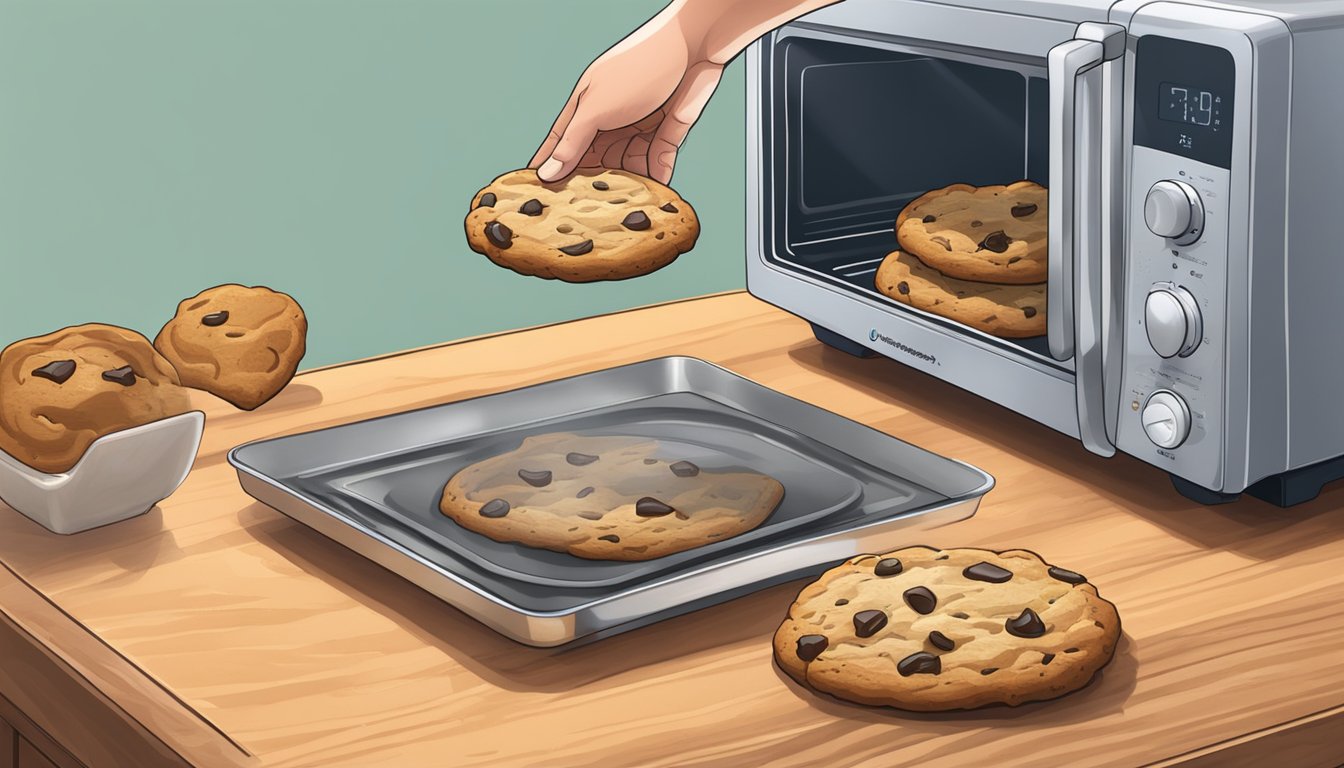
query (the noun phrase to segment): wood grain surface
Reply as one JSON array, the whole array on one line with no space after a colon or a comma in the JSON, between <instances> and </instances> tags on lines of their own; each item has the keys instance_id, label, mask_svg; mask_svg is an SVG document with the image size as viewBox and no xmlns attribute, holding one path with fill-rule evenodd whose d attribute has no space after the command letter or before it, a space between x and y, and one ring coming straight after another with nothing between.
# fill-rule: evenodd
<instances>
[{"instance_id":1,"label":"wood grain surface","mask_svg":"<svg viewBox=\"0 0 1344 768\"><path fill-rule=\"evenodd\" d=\"M192 474L177 493L140 518L70 537L55 536L0 504L1 611L89 685L179 755L201 765L327 766L350 765L742 766L1019 765L1261 764L1276 755L1295 755L1303 765L1341 763L1344 744L1326 739L1344 707L1344 488L1288 511L1250 500L1211 509L1178 497L1163 473L1124 456L1102 460L1068 437L887 359L855 359L815 343L806 324L740 292L480 339L305 373L256 413L240 413L202 394L196 401L208 414L204 443ZM1086 575L1119 607L1125 631L1116 658L1091 687L1056 702L944 715L914 715L853 706L800 689L772 665L769 639L800 583L790 584L579 648L544 650L514 644L404 581L244 495L224 454L239 443L470 397L666 354L694 355L923 447L983 467L999 480L975 517L925 534L910 544L1027 548ZM3 678L0 693L13 700L20 685Z\"/></svg>"}]
</instances>

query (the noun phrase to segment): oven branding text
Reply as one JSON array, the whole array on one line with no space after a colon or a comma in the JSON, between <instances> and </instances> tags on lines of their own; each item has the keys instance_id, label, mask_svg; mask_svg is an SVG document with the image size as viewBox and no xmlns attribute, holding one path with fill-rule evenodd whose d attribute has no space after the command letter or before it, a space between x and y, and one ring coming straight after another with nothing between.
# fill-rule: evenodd
<instances>
[{"instance_id":1,"label":"oven branding text","mask_svg":"<svg viewBox=\"0 0 1344 768\"><path fill-rule=\"evenodd\" d=\"M880 333L875 329L871 329L869 335L870 341L880 341L885 344L890 346L899 351L934 365L939 365L936 356L910 347L890 337Z\"/></svg>"}]
</instances>

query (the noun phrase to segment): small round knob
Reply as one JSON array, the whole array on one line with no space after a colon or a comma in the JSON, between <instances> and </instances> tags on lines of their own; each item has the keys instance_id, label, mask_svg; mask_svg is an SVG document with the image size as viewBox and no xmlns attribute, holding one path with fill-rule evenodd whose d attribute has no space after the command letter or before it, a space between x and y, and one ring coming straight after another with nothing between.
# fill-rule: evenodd
<instances>
[{"instance_id":1,"label":"small round knob","mask_svg":"<svg viewBox=\"0 0 1344 768\"><path fill-rule=\"evenodd\" d=\"M1174 180L1162 180L1152 185L1146 197L1144 213L1147 226L1156 235L1171 239L1178 245L1188 245L1198 240L1202 233L1204 221L1204 210L1202 201L1195 189L1187 183Z\"/></svg>"},{"instance_id":2,"label":"small round knob","mask_svg":"<svg viewBox=\"0 0 1344 768\"><path fill-rule=\"evenodd\" d=\"M1160 448L1171 449L1179 447L1188 437L1191 425L1191 419L1188 407L1183 398L1173 392L1166 390L1160 390L1153 393L1148 399L1141 414L1143 429L1150 440Z\"/></svg>"},{"instance_id":3,"label":"small round knob","mask_svg":"<svg viewBox=\"0 0 1344 768\"><path fill-rule=\"evenodd\" d=\"M1186 357L1193 353L1203 340L1202 316L1195 298L1188 290L1172 283L1157 283L1150 290L1145 303L1145 327L1150 345L1161 358Z\"/></svg>"}]
</instances>

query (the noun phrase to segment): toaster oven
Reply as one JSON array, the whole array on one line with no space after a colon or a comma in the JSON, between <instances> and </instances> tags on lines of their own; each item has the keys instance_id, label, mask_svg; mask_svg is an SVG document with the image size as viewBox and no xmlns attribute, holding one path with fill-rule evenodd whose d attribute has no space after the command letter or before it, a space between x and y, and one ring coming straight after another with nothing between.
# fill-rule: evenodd
<instances>
[{"instance_id":1,"label":"toaster oven","mask_svg":"<svg viewBox=\"0 0 1344 768\"><path fill-rule=\"evenodd\" d=\"M1313 2L1094 0L847 0L780 27L747 51L747 280L751 293L809 321L820 341L861 356L883 354L1077 438L1096 454L1126 453L1169 472L1179 491L1206 504L1230 500L1245 492L1287 506L1316 496L1322 484L1344 474L1344 357L1337 352L1338 322L1330 307L1344 298L1344 256L1337 245L1334 194L1344 176L1344 145L1336 137L1344 122L1344 0ZM914 247L893 223L919 197L959 184L981 189L1020 182L1044 187L1044 268L1030 290L1043 294L1036 330L1007 334L976 326L944 305L920 307L878 284L879 267Z\"/></svg>"}]
</instances>

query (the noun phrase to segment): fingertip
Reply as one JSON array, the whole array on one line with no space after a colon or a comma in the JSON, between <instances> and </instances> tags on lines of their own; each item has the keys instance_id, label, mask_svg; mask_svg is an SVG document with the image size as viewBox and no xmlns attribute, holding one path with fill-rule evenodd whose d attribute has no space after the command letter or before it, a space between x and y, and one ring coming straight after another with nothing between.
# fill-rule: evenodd
<instances>
[{"instance_id":1,"label":"fingertip","mask_svg":"<svg viewBox=\"0 0 1344 768\"><path fill-rule=\"evenodd\" d=\"M543 181L549 182L557 180L562 177L564 168L562 163L551 156L538 168L537 175Z\"/></svg>"}]
</instances>

